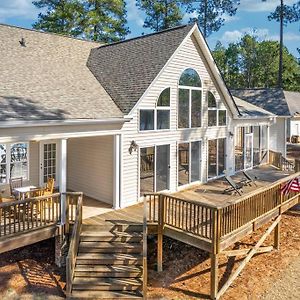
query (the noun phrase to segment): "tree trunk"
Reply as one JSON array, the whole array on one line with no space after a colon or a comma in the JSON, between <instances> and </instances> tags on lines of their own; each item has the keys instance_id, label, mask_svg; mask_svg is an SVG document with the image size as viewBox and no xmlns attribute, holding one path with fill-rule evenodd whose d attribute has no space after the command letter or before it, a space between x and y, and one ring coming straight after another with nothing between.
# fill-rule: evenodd
<instances>
[{"instance_id":1,"label":"tree trunk","mask_svg":"<svg viewBox=\"0 0 300 300\"><path fill-rule=\"evenodd\" d=\"M205 39L207 36L207 7L208 3L207 5L207 0L204 0L204 13L203 28L203 32Z\"/></svg>"},{"instance_id":2,"label":"tree trunk","mask_svg":"<svg viewBox=\"0 0 300 300\"><path fill-rule=\"evenodd\" d=\"M282 81L283 65L283 29L284 9L284 5L283 0L281 0L280 15L280 39L279 56L279 61L278 78L278 87L281 88L283 87Z\"/></svg>"}]
</instances>

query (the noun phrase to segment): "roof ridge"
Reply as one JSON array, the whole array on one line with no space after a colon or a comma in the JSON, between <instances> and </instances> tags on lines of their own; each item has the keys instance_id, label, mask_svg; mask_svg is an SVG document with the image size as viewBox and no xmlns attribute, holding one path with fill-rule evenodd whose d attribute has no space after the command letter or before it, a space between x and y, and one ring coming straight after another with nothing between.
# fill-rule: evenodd
<instances>
[{"instance_id":1,"label":"roof ridge","mask_svg":"<svg viewBox=\"0 0 300 300\"><path fill-rule=\"evenodd\" d=\"M83 38L79 38L71 36L69 36L65 34L61 34L52 32L48 32L35 29L31 28L25 28L25 27L8 24L2 23L0 21L0 28L1 26L14 28L16 29L20 29L33 32L42 34L46 34L53 35L59 37L67 38L79 41L91 43L95 44L99 46L101 46L100 42L91 41Z\"/></svg>"},{"instance_id":2,"label":"roof ridge","mask_svg":"<svg viewBox=\"0 0 300 300\"><path fill-rule=\"evenodd\" d=\"M150 37L154 35L157 35L172 31L180 29L187 27L193 27L195 23L188 23L190 24L185 24L162 30L161 31L149 33L144 35L140 35L135 37L119 41L107 44L101 45L100 44L99 48L104 48L124 43L129 42L136 40Z\"/></svg>"},{"instance_id":3,"label":"roof ridge","mask_svg":"<svg viewBox=\"0 0 300 300\"><path fill-rule=\"evenodd\" d=\"M229 89L233 91L236 90L234 91L243 90L283 90L283 88L275 87L266 88L260 87L257 87L253 88L231 88Z\"/></svg>"}]
</instances>

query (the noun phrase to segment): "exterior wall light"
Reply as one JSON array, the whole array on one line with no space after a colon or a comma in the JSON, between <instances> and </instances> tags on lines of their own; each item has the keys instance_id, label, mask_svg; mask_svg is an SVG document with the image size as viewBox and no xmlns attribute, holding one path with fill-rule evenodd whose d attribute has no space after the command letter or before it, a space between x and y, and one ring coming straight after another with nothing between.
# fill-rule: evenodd
<instances>
[{"instance_id":1,"label":"exterior wall light","mask_svg":"<svg viewBox=\"0 0 300 300\"><path fill-rule=\"evenodd\" d=\"M137 151L138 146L134 140L132 140L129 148L129 152L131 155L133 151Z\"/></svg>"}]
</instances>

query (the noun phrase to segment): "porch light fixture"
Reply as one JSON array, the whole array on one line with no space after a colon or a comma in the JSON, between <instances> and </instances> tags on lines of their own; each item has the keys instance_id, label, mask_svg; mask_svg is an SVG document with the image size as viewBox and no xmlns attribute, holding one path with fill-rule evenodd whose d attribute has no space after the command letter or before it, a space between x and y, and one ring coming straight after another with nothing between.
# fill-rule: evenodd
<instances>
[{"instance_id":1,"label":"porch light fixture","mask_svg":"<svg viewBox=\"0 0 300 300\"><path fill-rule=\"evenodd\" d=\"M129 152L131 155L133 151L136 151L138 146L134 140L132 140L129 148Z\"/></svg>"},{"instance_id":2,"label":"porch light fixture","mask_svg":"<svg viewBox=\"0 0 300 300\"><path fill-rule=\"evenodd\" d=\"M229 133L229 137L232 138L233 138L234 134L230 131Z\"/></svg>"}]
</instances>

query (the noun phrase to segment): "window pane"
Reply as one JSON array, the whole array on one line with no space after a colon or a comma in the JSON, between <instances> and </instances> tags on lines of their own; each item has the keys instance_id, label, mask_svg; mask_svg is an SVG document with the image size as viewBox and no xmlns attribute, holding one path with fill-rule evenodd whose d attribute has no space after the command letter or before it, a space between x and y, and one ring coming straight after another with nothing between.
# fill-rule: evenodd
<instances>
[{"instance_id":1,"label":"window pane","mask_svg":"<svg viewBox=\"0 0 300 300\"><path fill-rule=\"evenodd\" d=\"M157 102L157 106L170 106L170 88L166 88L166 89L162 91Z\"/></svg>"},{"instance_id":2,"label":"window pane","mask_svg":"<svg viewBox=\"0 0 300 300\"><path fill-rule=\"evenodd\" d=\"M178 115L178 127L181 128L189 128L189 90L183 89L179 89L179 96Z\"/></svg>"},{"instance_id":3,"label":"window pane","mask_svg":"<svg viewBox=\"0 0 300 300\"><path fill-rule=\"evenodd\" d=\"M189 182L189 143L182 143L184 144L179 144L178 153L178 163L179 161L178 170L178 183L179 187L181 185L188 184Z\"/></svg>"},{"instance_id":4,"label":"window pane","mask_svg":"<svg viewBox=\"0 0 300 300\"><path fill-rule=\"evenodd\" d=\"M225 126L227 122L226 121L226 110L219 110L218 113L219 114L218 119L218 125L221 126Z\"/></svg>"},{"instance_id":5,"label":"window pane","mask_svg":"<svg viewBox=\"0 0 300 300\"><path fill-rule=\"evenodd\" d=\"M201 91L197 90L192 90L192 102L191 117L192 127L201 127L201 95L202 95Z\"/></svg>"},{"instance_id":6,"label":"window pane","mask_svg":"<svg viewBox=\"0 0 300 300\"><path fill-rule=\"evenodd\" d=\"M215 96L210 92L208 92L208 107L211 108L215 108L217 107L216 102Z\"/></svg>"},{"instance_id":7,"label":"window pane","mask_svg":"<svg viewBox=\"0 0 300 300\"><path fill-rule=\"evenodd\" d=\"M217 124L217 110L208 110L208 126L216 126Z\"/></svg>"},{"instance_id":8,"label":"window pane","mask_svg":"<svg viewBox=\"0 0 300 300\"><path fill-rule=\"evenodd\" d=\"M201 87L201 81L199 76L197 72L193 69L189 68L190 69L186 69L182 74L180 78L179 85L187 86L200 87Z\"/></svg>"},{"instance_id":9,"label":"window pane","mask_svg":"<svg viewBox=\"0 0 300 300\"><path fill-rule=\"evenodd\" d=\"M24 143L18 143L16 144L12 144L10 149L11 153L10 174L11 178L18 177L22 177L26 179L28 178L28 165L27 158L28 148L28 144Z\"/></svg>"},{"instance_id":10,"label":"window pane","mask_svg":"<svg viewBox=\"0 0 300 300\"><path fill-rule=\"evenodd\" d=\"M170 149L170 145L164 145L160 146L157 146L157 150L156 157L157 161L156 162L156 192L168 189L169 187L169 163Z\"/></svg>"},{"instance_id":11,"label":"window pane","mask_svg":"<svg viewBox=\"0 0 300 300\"><path fill-rule=\"evenodd\" d=\"M168 110L157 110L157 129L169 129L170 127L170 111Z\"/></svg>"},{"instance_id":12,"label":"window pane","mask_svg":"<svg viewBox=\"0 0 300 300\"><path fill-rule=\"evenodd\" d=\"M154 110L140 110L140 130L154 130Z\"/></svg>"},{"instance_id":13,"label":"window pane","mask_svg":"<svg viewBox=\"0 0 300 300\"><path fill-rule=\"evenodd\" d=\"M154 147L150 147L146 148L142 148L140 154L140 194L142 197L145 193L150 192L154 192Z\"/></svg>"},{"instance_id":14,"label":"window pane","mask_svg":"<svg viewBox=\"0 0 300 300\"><path fill-rule=\"evenodd\" d=\"M254 166L256 166L260 164L260 127L258 126L254 126L253 129L253 162Z\"/></svg>"},{"instance_id":15,"label":"window pane","mask_svg":"<svg viewBox=\"0 0 300 300\"><path fill-rule=\"evenodd\" d=\"M244 129L243 127L239 127L236 129L235 142L235 170L238 171L244 169L244 150L243 152L244 146Z\"/></svg>"},{"instance_id":16,"label":"window pane","mask_svg":"<svg viewBox=\"0 0 300 300\"><path fill-rule=\"evenodd\" d=\"M220 139L218 139L218 175L223 175L225 170L226 163L225 159L226 153L226 139L224 138Z\"/></svg>"},{"instance_id":17,"label":"window pane","mask_svg":"<svg viewBox=\"0 0 300 300\"><path fill-rule=\"evenodd\" d=\"M7 174L6 169L6 164L0 164L0 183L6 183Z\"/></svg>"},{"instance_id":18,"label":"window pane","mask_svg":"<svg viewBox=\"0 0 300 300\"><path fill-rule=\"evenodd\" d=\"M191 145L191 182L201 180L200 170L201 164L201 147L200 149L201 142L197 141L198 142L192 142Z\"/></svg>"},{"instance_id":19,"label":"window pane","mask_svg":"<svg viewBox=\"0 0 300 300\"><path fill-rule=\"evenodd\" d=\"M212 178L217 176L217 140L209 140L208 143L208 152L209 150L208 159L208 178Z\"/></svg>"}]
</instances>

